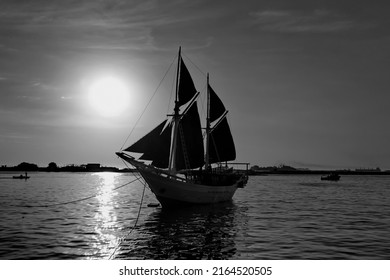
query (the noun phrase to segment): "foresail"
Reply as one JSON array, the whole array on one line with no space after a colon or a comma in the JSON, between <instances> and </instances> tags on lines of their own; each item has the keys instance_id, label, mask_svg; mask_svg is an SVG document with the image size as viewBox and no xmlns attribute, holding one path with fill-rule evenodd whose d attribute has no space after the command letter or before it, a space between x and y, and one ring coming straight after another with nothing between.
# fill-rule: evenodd
<instances>
[{"instance_id":1,"label":"foresail","mask_svg":"<svg viewBox=\"0 0 390 280\"><path fill-rule=\"evenodd\" d=\"M203 166L204 162L204 154L203 137L201 129L201 124L197 106L197 102L194 102L191 107L187 110L185 115L181 119L179 124L178 139L178 146L176 157L176 170L191 169L197 168Z\"/></svg>"},{"instance_id":2,"label":"foresail","mask_svg":"<svg viewBox=\"0 0 390 280\"><path fill-rule=\"evenodd\" d=\"M168 125L162 132L156 140L156 144L143 154L140 159L143 159L152 160L151 166L152 165L161 168L168 168L169 162L169 158L171 138L171 136L172 126L170 122Z\"/></svg>"},{"instance_id":3,"label":"foresail","mask_svg":"<svg viewBox=\"0 0 390 280\"><path fill-rule=\"evenodd\" d=\"M236 153L234 141L231 133L229 125L225 115L222 120L213 128L210 134L210 149L209 162L214 163L235 160L236 158Z\"/></svg>"},{"instance_id":4,"label":"foresail","mask_svg":"<svg viewBox=\"0 0 390 280\"><path fill-rule=\"evenodd\" d=\"M197 92L194 83L190 74L188 70L181 57L180 58L180 71L178 87L178 106L181 106L185 104L193 98L193 97Z\"/></svg>"},{"instance_id":5,"label":"foresail","mask_svg":"<svg viewBox=\"0 0 390 280\"><path fill-rule=\"evenodd\" d=\"M144 154L139 158L143 160L148 160L152 161L152 165L161 168L167 168L168 166L170 145L171 139L171 132L172 128L171 123L166 127L167 120L165 120L161 123L154 129L146 135L129 147L125 149L125 151Z\"/></svg>"}]
</instances>

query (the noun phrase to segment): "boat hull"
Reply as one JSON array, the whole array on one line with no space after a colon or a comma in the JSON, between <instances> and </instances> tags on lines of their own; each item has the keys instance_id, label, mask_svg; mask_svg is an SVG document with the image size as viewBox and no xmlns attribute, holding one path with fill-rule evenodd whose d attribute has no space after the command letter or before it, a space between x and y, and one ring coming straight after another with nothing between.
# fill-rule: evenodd
<instances>
[{"instance_id":1,"label":"boat hull","mask_svg":"<svg viewBox=\"0 0 390 280\"><path fill-rule=\"evenodd\" d=\"M241 188L246 182L246 178L244 175L233 184L229 185L208 185L193 183L188 181L184 178L167 174L158 169L148 165L146 165L128 156L121 153L116 153L121 157L137 168L139 172L148 184L151 190L164 208L188 206L192 205L209 204L230 201L238 188Z\"/></svg>"},{"instance_id":2,"label":"boat hull","mask_svg":"<svg viewBox=\"0 0 390 280\"><path fill-rule=\"evenodd\" d=\"M13 179L22 179L26 180L30 178L29 176L13 176Z\"/></svg>"},{"instance_id":3,"label":"boat hull","mask_svg":"<svg viewBox=\"0 0 390 280\"><path fill-rule=\"evenodd\" d=\"M177 179L168 178L153 172L146 170L139 169L139 172L148 184L151 190L162 205L166 207L191 205L196 204L207 204L223 202L231 200L238 187L237 183L230 186L213 186L196 184L177 180Z\"/></svg>"},{"instance_id":4,"label":"boat hull","mask_svg":"<svg viewBox=\"0 0 390 280\"><path fill-rule=\"evenodd\" d=\"M338 181L340 180L340 176L338 175L326 175L328 176L323 176L322 175L321 180L332 181Z\"/></svg>"}]
</instances>

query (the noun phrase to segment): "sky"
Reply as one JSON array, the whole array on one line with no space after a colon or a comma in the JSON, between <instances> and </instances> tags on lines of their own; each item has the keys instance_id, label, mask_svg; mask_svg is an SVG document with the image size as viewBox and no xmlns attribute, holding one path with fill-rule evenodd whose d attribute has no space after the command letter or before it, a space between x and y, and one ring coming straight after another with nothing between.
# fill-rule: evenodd
<instances>
[{"instance_id":1,"label":"sky","mask_svg":"<svg viewBox=\"0 0 390 280\"><path fill-rule=\"evenodd\" d=\"M96 162L111 166L125 167L115 154L124 145L130 145L165 117L170 97L170 85L160 87L168 93L158 93L139 122L137 121L181 47L190 72L204 73L195 80L202 83L202 75L209 71L212 85L229 111L229 121L236 144L237 161L262 166L285 164L297 167L317 169L350 168L373 168L390 169L389 91L390 87L390 20L386 1L332 0L323 1L255 0L231 1L138 0L134 1L99 0L16 0L0 0L0 164L12 166L24 161L46 166L53 161L60 165ZM125 88L127 99L116 97L118 110L106 113L91 101L92 88L106 79L114 79L117 83L107 85L118 89Z\"/></svg>"}]
</instances>

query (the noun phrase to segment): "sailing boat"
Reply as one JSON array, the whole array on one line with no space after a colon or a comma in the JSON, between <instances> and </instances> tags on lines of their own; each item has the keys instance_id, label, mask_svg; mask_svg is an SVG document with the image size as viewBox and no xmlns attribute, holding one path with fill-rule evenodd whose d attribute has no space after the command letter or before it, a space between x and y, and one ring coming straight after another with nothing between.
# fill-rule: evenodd
<instances>
[{"instance_id":1,"label":"sailing boat","mask_svg":"<svg viewBox=\"0 0 390 280\"><path fill-rule=\"evenodd\" d=\"M175 106L172 114L146 135L130 146L115 154L135 167L145 180L163 208L197 204L208 204L222 202L231 200L237 189L244 187L248 179L247 172L236 170L228 167L227 162L236 159L236 151L232 135L226 117L228 112L220 99L209 84L209 75L207 75L207 109L205 142L203 136L200 118L198 111L197 100L200 93L196 90L193 80L181 56L181 48L179 48L177 72L176 77L176 87ZM137 153L142 154L138 159L127 153ZM152 161L149 165L143 161Z\"/></svg>"}]
</instances>

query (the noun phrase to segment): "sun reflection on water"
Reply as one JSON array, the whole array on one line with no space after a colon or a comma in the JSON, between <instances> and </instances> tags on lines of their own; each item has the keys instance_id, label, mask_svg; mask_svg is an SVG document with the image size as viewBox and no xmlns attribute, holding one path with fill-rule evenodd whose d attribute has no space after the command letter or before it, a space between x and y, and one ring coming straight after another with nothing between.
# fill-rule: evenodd
<instances>
[{"instance_id":1,"label":"sun reflection on water","mask_svg":"<svg viewBox=\"0 0 390 280\"><path fill-rule=\"evenodd\" d=\"M118 181L120 174L114 173L107 173L96 173L92 175L97 177L97 184L98 182L97 190L100 195L97 198L98 204L96 213L94 217L96 224L95 223L96 242L94 246L98 251L98 255L104 258L110 255L111 251L117 246L119 239L115 234L115 230L118 225L117 220L117 215L115 210L116 204L116 200L115 198L118 194L114 188Z\"/></svg>"}]
</instances>

